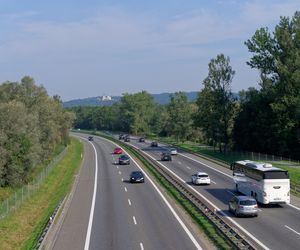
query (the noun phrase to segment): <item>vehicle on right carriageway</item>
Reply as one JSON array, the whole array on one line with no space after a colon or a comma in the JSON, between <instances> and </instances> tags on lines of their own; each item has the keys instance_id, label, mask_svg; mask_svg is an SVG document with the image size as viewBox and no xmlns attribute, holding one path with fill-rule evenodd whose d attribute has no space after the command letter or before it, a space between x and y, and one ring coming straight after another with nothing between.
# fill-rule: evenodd
<instances>
[{"instance_id":1,"label":"vehicle on right carriageway","mask_svg":"<svg viewBox=\"0 0 300 250\"><path fill-rule=\"evenodd\" d=\"M275 167L268 163L264 163L247 160L242 161L237 161L231 164L231 169L233 170L233 174L234 178L236 191L248 196L250 196L257 200L259 203L266 204L290 204L290 181L288 171Z\"/></svg>"}]
</instances>

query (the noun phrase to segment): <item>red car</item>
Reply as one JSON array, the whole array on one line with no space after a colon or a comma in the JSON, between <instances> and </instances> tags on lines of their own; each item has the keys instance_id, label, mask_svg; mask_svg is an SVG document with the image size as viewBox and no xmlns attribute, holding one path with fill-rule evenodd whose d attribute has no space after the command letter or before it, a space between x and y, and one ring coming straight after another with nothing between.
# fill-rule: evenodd
<instances>
[{"instance_id":1,"label":"red car","mask_svg":"<svg viewBox=\"0 0 300 250\"><path fill-rule=\"evenodd\" d=\"M114 154L122 154L123 152L121 148L115 148L114 150Z\"/></svg>"}]
</instances>

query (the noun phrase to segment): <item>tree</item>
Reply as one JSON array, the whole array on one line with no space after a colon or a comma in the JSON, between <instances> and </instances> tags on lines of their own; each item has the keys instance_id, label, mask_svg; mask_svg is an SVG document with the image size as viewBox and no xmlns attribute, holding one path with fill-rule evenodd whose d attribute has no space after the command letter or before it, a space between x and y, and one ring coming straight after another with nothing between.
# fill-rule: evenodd
<instances>
[{"instance_id":1,"label":"tree","mask_svg":"<svg viewBox=\"0 0 300 250\"><path fill-rule=\"evenodd\" d=\"M168 129L167 130L169 134L174 135L177 140L177 141L182 140L182 141L186 140L188 136L192 133L192 107L190 103L188 101L186 94L183 92L177 92L173 95L171 95L171 99L169 104L167 108L169 114L169 118L167 127Z\"/></svg>"},{"instance_id":2,"label":"tree","mask_svg":"<svg viewBox=\"0 0 300 250\"><path fill-rule=\"evenodd\" d=\"M260 109L256 110L259 114L266 113L265 116L269 117L270 131L273 133L268 133L268 137L261 131L261 135L265 140L270 142L268 147L263 147L265 151L292 156L299 156L300 144L300 122L298 115L300 107L299 103L300 95L300 12L295 12L293 18L281 17L279 24L275 26L275 31L271 34L267 28L262 28L257 30L252 38L245 42L248 49L253 55L248 63L253 68L258 69L261 73L261 86L260 95L267 97L269 108L265 110ZM259 126L260 121L256 119L256 125Z\"/></svg>"},{"instance_id":3,"label":"tree","mask_svg":"<svg viewBox=\"0 0 300 250\"><path fill-rule=\"evenodd\" d=\"M152 117L155 110L155 104L152 96L145 91L134 94L126 94L121 98L119 110L120 110L119 118L122 125L122 130L135 134L144 133L149 133L150 129L149 125Z\"/></svg>"},{"instance_id":4,"label":"tree","mask_svg":"<svg viewBox=\"0 0 300 250\"><path fill-rule=\"evenodd\" d=\"M234 76L235 72L230 65L230 59L222 54L219 54L216 59L212 59L209 64L209 70L208 75L203 82L204 88L199 94L197 99L198 111L196 117L196 124L202 128L208 141L210 141L214 146L218 145L220 151L226 151L228 146L230 137L233 120L234 110L234 102L231 90L231 83Z\"/></svg>"},{"instance_id":5,"label":"tree","mask_svg":"<svg viewBox=\"0 0 300 250\"><path fill-rule=\"evenodd\" d=\"M68 143L68 131L71 125L72 119L72 114L64 110L61 102L58 97L49 97L45 89L41 86L37 86L32 77L24 77L20 83L14 82L6 82L0 86L0 186L15 186L27 182L30 175L36 165L47 159L54 150L57 145Z\"/></svg>"}]
</instances>

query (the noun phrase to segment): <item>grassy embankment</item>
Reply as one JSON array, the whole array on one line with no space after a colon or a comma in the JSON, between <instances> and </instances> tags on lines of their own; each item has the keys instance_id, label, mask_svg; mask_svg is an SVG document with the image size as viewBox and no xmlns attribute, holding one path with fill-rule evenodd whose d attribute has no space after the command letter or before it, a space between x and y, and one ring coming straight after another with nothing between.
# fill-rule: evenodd
<instances>
[{"instance_id":1,"label":"grassy embankment","mask_svg":"<svg viewBox=\"0 0 300 250\"><path fill-rule=\"evenodd\" d=\"M59 203L69 191L74 180L74 175L80 165L81 159L81 154L83 150L82 144L76 139L72 139L68 149L68 151L64 158L59 162L37 192L20 206L16 211L0 221L0 249L4 249L8 250L13 249L33 249L37 242L49 218Z\"/></svg>"}]
</instances>

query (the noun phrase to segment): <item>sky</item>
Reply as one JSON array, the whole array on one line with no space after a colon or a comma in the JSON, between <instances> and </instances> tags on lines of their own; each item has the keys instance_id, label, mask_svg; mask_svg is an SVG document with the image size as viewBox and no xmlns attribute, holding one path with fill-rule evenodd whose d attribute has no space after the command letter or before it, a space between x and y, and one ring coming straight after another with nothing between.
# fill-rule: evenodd
<instances>
[{"instance_id":1,"label":"sky","mask_svg":"<svg viewBox=\"0 0 300 250\"><path fill-rule=\"evenodd\" d=\"M257 29L267 26L272 33L281 16L292 17L296 10L300 10L300 0L153 0L149 1L133 0L55 0L48 1L35 0L0 0L0 83L7 81L20 81L22 77L28 75L34 78L36 83L45 87L49 95L59 95L63 101L105 95L121 95L125 93L134 93L144 90L153 93L184 91L200 91L204 80L208 73L208 63L220 53L230 58L230 64L236 72L231 89L235 92L252 87L258 87L259 78L256 70L250 68L246 63L252 57L243 42L252 37Z\"/></svg>"}]
</instances>

